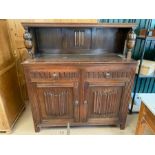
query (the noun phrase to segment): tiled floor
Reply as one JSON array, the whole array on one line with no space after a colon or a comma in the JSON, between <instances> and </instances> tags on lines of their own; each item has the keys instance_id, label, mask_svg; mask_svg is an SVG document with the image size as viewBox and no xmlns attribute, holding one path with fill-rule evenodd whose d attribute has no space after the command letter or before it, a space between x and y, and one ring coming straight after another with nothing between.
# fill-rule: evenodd
<instances>
[{"instance_id":1,"label":"tiled floor","mask_svg":"<svg viewBox=\"0 0 155 155\"><path fill-rule=\"evenodd\" d=\"M70 130L70 134L73 135L133 135L135 132L137 122L138 114L131 114L133 115L128 115L127 119L126 126L125 130L120 130L119 127L100 126L82 127L71 127ZM67 133L67 128L59 128L41 129L42 130L38 133L35 133L34 130L32 117L31 110L29 106L28 105L26 109L23 113L15 125L11 134L15 135L19 135L23 134L30 135L38 134L45 135L66 135ZM145 134L152 134L150 130L149 132L148 128L145 132Z\"/></svg>"}]
</instances>

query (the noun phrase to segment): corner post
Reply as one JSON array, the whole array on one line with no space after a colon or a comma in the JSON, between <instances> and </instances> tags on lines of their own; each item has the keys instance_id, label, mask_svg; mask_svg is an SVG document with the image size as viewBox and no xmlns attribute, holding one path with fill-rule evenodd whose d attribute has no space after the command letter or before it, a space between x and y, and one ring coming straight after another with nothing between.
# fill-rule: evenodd
<instances>
[{"instance_id":1,"label":"corner post","mask_svg":"<svg viewBox=\"0 0 155 155\"><path fill-rule=\"evenodd\" d=\"M32 36L30 32L29 33L27 26L25 29L25 34L24 32L23 37L25 41L24 42L25 46L27 49L29 54L32 59L34 58L34 53L32 51L33 44L32 43Z\"/></svg>"},{"instance_id":2,"label":"corner post","mask_svg":"<svg viewBox=\"0 0 155 155\"><path fill-rule=\"evenodd\" d=\"M133 28L128 32L127 36L127 40L126 44L127 50L127 58L126 56L127 60L131 60L132 53L132 49L133 49L135 45L136 35L134 32Z\"/></svg>"}]
</instances>

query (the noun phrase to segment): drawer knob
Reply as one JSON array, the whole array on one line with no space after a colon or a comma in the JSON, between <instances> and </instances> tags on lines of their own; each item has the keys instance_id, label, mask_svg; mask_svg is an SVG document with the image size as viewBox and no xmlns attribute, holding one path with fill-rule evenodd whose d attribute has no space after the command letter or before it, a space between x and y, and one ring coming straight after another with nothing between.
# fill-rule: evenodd
<instances>
[{"instance_id":1,"label":"drawer knob","mask_svg":"<svg viewBox=\"0 0 155 155\"><path fill-rule=\"evenodd\" d=\"M55 79L56 77L57 79L58 75L57 73L53 73L52 75Z\"/></svg>"},{"instance_id":2,"label":"drawer knob","mask_svg":"<svg viewBox=\"0 0 155 155\"><path fill-rule=\"evenodd\" d=\"M108 72L106 72L106 78L109 78L111 74Z\"/></svg>"}]
</instances>

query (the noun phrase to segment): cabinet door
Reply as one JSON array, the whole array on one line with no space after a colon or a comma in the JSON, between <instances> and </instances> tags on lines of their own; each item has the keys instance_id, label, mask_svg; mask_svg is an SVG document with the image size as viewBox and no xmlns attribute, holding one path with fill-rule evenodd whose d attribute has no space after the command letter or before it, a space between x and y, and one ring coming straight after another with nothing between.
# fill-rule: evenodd
<instances>
[{"instance_id":1,"label":"cabinet door","mask_svg":"<svg viewBox=\"0 0 155 155\"><path fill-rule=\"evenodd\" d=\"M104 124L106 124L106 120L108 124L112 124L116 122L118 120L119 116L119 110L122 103L121 102L122 94L123 96L124 83L120 81L112 81L104 80L106 81L92 82L87 82L87 80L84 84L84 99L83 103L84 109L83 121L87 121L91 123L93 122L98 123L102 123L101 119L102 120L104 121Z\"/></svg>"},{"instance_id":2,"label":"cabinet door","mask_svg":"<svg viewBox=\"0 0 155 155\"><path fill-rule=\"evenodd\" d=\"M91 29L86 28L88 29L83 28L85 29L79 28L64 28L63 31L63 48L74 49L90 49L91 43Z\"/></svg>"},{"instance_id":3,"label":"cabinet door","mask_svg":"<svg viewBox=\"0 0 155 155\"><path fill-rule=\"evenodd\" d=\"M78 121L79 117L79 95L78 97L79 91L78 86L78 82L70 82L60 83L62 82L56 83L36 83L36 94L38 98L38 102L39 106L41 119L42 123L50 122L51 126L54 125L60 124L61 125L65 125L69 122Z\"/></svg>"}]
</instances>

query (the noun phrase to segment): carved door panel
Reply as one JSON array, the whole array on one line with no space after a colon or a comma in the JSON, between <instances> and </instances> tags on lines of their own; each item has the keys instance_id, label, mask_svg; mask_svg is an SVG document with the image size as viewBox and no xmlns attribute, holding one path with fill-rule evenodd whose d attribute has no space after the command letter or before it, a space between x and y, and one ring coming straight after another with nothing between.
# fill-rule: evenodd
<instances>
[{"instance_id":1,"label":"carved door panel","mask_svg":"<svg viewBox=\"0 0 155 155\"><path fill-rule=\"evenodd\" d=\"M108 81L110 82L102 81L98 82L85 82L84 87L84 99L83 103L84 107L84 114L83 121L89 121L89 119L93 119L96 118L99 122L100 120L98 119L107 118L115 118L119 117L119 111L121 104L121 99L123 95L124 83L123 83L119 81Z\"/></svg>"},{"instance_id":2,"label":"carved door panel","mask_svg":"<svg viewBox=\"0 0 155 155\"><path fill-rule=\"evenodd\" d=\"M63 40L63 46L64 48L79 49L90 49L91 43L91 29L85 28L86 29L78 28L68 28L63 29L63 31L64 32L63 35L64 35Z\"/></svg>"},{"instance_id":3,"label":"carved door panel","mask_svg":"<svg viewBox=\"0 0 155 155\"><path fill-rule=\"evenodd\" d=\"M58 82L60 83L37 83L36 86L36 93L38 97L38 102L42 121L50 119L51 121L62 120L58 123L66 123L69 121L78 121L79 119L79 96L78 82L74 82L64 83Z\"/></svg>"}]
</instances>

